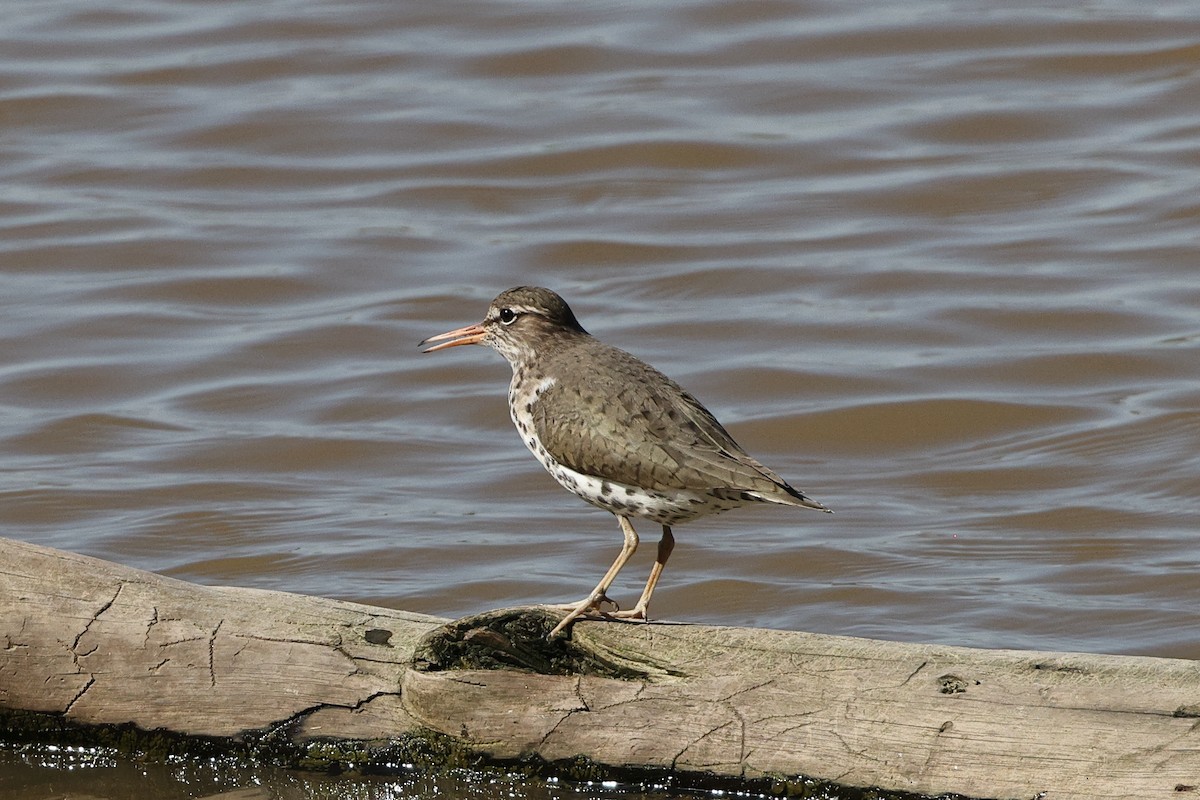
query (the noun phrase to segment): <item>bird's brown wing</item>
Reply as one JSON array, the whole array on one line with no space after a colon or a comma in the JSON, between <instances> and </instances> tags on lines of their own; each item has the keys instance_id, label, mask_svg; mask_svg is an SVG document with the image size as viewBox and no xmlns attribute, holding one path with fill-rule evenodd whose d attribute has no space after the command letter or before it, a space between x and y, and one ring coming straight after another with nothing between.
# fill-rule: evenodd
<instances>
[{"instance_id":1,"label":"bird's brown wing","mask_svg":"<svg viewBox=\"0 0 1200 800\"><path fill-rule=\"evenodd\" d=\"M546 390L532 410L534 425L543 446L559 463L581 473L629 485L661 490L676 488L762 492L771 495L787 493L787 484L776 474L746 454L705 407L665 375L627 353L605 346L590 348L583 363L589 364L588 380L557 383Z\"/></svg>"}]
</instances>

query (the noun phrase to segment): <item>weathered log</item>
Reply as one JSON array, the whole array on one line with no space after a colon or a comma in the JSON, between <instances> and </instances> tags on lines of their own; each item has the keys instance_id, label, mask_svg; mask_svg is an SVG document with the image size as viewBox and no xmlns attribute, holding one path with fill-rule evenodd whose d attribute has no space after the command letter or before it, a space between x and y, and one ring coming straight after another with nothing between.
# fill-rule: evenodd
<instances>
[{"instance_id":1,"label":"weathered log","mask_svg":"<svg viewBox=\"0 0 1200 800\"><path fill-rule=\"evenodd\" d=\"M1177 798L1200 790L1200 663L1176 659L990 650L899 643L771 630L582 621L568 639L544 640L555 618L533 610L498 612L457 622L363 605L262 590L200 586L74 554L0 538L0 712L7 736L28 735L28 717L75 726L123 726L215 741L271 741L306 747L315 764L353 752L366 757L414 736L437 747L500 761L528 759L559 765L584 757L596 765L740 779L803 776L851 787L987 798Z\"/></svg>"}]
</instances>

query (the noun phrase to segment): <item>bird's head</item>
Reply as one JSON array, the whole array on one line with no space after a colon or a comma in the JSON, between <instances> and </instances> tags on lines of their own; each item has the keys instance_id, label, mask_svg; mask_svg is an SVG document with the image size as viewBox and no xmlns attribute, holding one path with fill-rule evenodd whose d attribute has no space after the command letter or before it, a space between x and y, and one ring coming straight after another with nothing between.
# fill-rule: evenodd
<instances>
[{"instance_id":1,"label":"bird's head","mask_svg":"<svg viewBox=\"0 0 1200 800\"><path fill-rule=\"evenodd\" d=\"M558 294L546 288L522 286L506 290L492 301L482 322L427 338L418 345L424 347L433 342L422 352L429 353L461 345L480 344L489 346L496 350L512 364L525 360L540 350L552 346L563 338L586 334L568 305Z\"/></svg>"}]
</instances>

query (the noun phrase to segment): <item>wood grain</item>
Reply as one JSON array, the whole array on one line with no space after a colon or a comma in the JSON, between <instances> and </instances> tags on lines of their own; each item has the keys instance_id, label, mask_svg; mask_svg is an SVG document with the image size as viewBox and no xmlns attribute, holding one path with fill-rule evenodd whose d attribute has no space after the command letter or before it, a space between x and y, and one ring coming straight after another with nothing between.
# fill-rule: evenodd
<instances>
[{"instance_id":1,"label":"wood grain","mask_svg":"<svg viewBox=\"0 0 1200 800\"><path fill-rule=\"evenodd\" d=\"M0 538L0 711L44 713L86 725L128 724L190 736L233 737L283 728L293 740L341 740L385 744L395 737L436 732L481 755L496 760L536 757L555 763L583 755L602 765L748 778L803 775L847 786L984 798L1177 798L1200 792L1200 663L1141 657L968 649L778 631L669 624L577 623L569 640L544 641L554 616L529 610L495 612L456 622L376 607L260 590L200 586L69 553Z\"/></svg>"}]
</instances>

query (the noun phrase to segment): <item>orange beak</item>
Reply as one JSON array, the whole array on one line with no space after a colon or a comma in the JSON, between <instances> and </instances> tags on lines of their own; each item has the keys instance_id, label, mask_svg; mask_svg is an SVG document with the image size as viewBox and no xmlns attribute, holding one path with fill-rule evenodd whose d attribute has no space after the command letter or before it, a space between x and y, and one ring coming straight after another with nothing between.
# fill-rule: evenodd
<instances>
[{"instance_id":1,"label":"orange beak","mask_svg":"<svg viewBox=\"0 0 1200 800\"><path fill-rule=\"evenodd\" d=\"M420 342L418 346L422 347L432 342L443 342L423 350L424 353L430 353L456 346L481 343L486 333L482 323L464 327L430 337Z\"/></svg>"}]
</instances>

